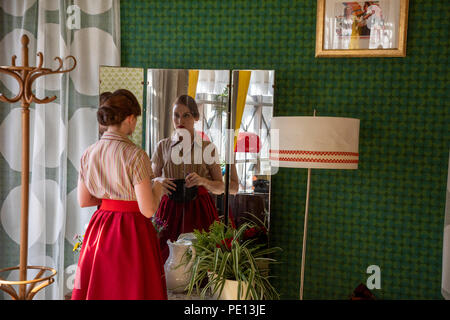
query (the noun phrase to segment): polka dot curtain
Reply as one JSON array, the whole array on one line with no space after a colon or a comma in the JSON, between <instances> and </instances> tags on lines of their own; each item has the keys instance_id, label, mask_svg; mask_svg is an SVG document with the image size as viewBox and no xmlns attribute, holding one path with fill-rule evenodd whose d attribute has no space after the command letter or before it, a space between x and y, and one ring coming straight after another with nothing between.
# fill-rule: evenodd
<instances>
[{"instance_id":1,"label":"polka dot curtain","mask_svg":"<svg viewBox=\"0 0 450 320\"><path fill-rule=\"evenodd\" d=\"M119 66L120 62L120 18L119 0L91 1L84 0L66 1L38 0L8 1L1 0L0 5L0 65L11 65L11 56L16 55L21 64L21 35L26 34L29 38L29 61L32 66L37 64L36 52L44 53L44 67L55 68L57 64L53 57L75 56L78 63L76 69L68 75L56 75L40 78L33 87L37 97L57 96L56 100L48 104L30 106L30 151L29 238L28 265L41 265L55 268L58 272L55 283L38 293L35 299L60 299L72 289L77 260L71 249L75 243L74 236L83 232L95 208L80 209L77 202L77 183L80 158L84 150L98 139L98 126L96 120L96 111L98 106L99 76L99 65ZM19 265L20 226L21 168L21 111L19 103L14 104L0 103L0 269ZM19 88L15 80L0 74L0 92L9 97L17 95ZM0 276L9 280L19 280L18 270ZM8 295L1 292L0 299L11 299ZM27 278L35 277L30 270Z\"/></svg>"}]
</instances>

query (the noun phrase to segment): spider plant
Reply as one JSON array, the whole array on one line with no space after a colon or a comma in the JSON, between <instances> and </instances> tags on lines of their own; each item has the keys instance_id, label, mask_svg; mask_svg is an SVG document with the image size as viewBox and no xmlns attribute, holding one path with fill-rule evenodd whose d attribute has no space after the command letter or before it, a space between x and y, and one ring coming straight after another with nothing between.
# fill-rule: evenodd
<instances>
[{"instance_id":1,"label":"spider plant","mask_svg":"<svg viewBox=\"0 0 450 320\"><path fill-rule=\"evenodd\" d=\"M269 256L280 249L279 247L267 248L265 244L257 243L257 238L245 236L257 225L250 223L244 223L237 230L223 223L216 221L210 227L210 231L194 231L196 238L193 244L195 254L193 263L190 268L191 276L187 289L189 295L195 290L203 300L209 289L214 294L221 295L227 279L238 281L238 299L279 299L279 294L271 284L267 270L263 270L258 262L265 261L272 263L277 262ZM246 293L241 289L247 287ZM187 256L187 262L192 257Z\"/></svg>"}]
</instances>

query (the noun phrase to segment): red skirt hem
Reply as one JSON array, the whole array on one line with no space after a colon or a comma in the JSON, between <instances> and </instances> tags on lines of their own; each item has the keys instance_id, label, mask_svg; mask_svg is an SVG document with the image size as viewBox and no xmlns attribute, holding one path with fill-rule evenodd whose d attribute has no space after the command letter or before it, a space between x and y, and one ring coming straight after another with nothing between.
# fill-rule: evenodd
<instances>
[{"instance_id":1,"label":"red skirt hem","mask_svg":"<svg viewBox=\"0 0 450 320\"><path fill-rule=\"evenodd\" d=\"M75 278L75 287L72 294L72 300L167 300L167 291L159 244L156 233L150 220L141 214L136 201L130 201L108 200L104 199L100 208L93 214L85 234Z\"/></svg>"}]
</instances>

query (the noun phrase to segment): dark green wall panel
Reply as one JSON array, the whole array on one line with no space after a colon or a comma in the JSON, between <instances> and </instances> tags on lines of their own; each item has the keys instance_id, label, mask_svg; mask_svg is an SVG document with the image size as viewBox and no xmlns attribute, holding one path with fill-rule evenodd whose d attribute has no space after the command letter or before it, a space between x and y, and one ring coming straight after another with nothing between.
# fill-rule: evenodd
<instances>
[{"instance_id":1,"label":"dark green wall panel","mask_svg":"<svg viewBox=\"0 0 450 320\"><path fill-rule=\"evenodd\" d=\"M442 245L449 144L449 84L448 59L450 8L448 1L410 1L406 58L314 58L316 1L127 1L121 0L121 17L122 66L151 68L260 69L276 69L276 98L275 115L312 115L314 108L320 116L339 116L361 118L359 170L354 171L312 170L310 212L304 294L305 299L347 299L358 284L368 279L367 266L374 264L381 267L381 289L372 291L380 299L441 299ZM285 250L279 257L283 263L274 267L274 283L284 299L298 299L307 169L281 169L273 179L271 229L272 244L280 246Z\"/></svg>"}]
</instances>

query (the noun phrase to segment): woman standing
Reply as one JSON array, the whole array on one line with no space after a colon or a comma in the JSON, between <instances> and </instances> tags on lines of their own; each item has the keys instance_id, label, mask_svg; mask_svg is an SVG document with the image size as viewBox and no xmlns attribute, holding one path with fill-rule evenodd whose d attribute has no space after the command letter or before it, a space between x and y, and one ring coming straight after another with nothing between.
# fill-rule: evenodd
<instances>
[{"instance_id":1,"label":"woman standing","mask_svg":"<svg viewBox=\"0 0 450 320\"><path fill-rule=\"evenodd\" d=\"M149 218L156 212L163 189L158 182L151 183L153 176L150 159L144 151L128 139L135 129L137 118L141 113L139 103L133 94L127 90L120 89L102 99L97 115L99 124L107 127L100 140L88 148L82 156L78 187L78 199L81 207L101 205L93 215L86 230L76 273L75 284L72 296L72 300L101 299L121 300L128 299L167 299L165 280L156 233Z\"/></svg>"},{"instance_id":2,"label":"woman standing","mask_svg":"<svg viewBox=\"0 0 450 320\"><path fill-rule=\"evenodd\" d=\"M211 223L218 219L218 213L214 202L208 191L221 195L224 191L224 184L219 163L215 161L216 149L209 141L204 141L194 130L195 121L199 120L198 106L193 98L187 95L182 95L176 99L172 109L173 114L172 119L175 133L170 137L160 141L152 157L152 168L156 177L154 181L159 181L169 194L163 196L156 216L167 223L167 229L160 232L160 244L163 262L168 258L169 252L167 240L176 241L180 234L191 232L195 229L207 230ZM191 198L187 197L180 201L171 198L171 194L177 189L174 180L185 179L185 188L197 188L197 192ZM180 163L176 158L181 155L183 159ZM184 147L188 142L188 149Z\"/></svg>"}]
</instances>

